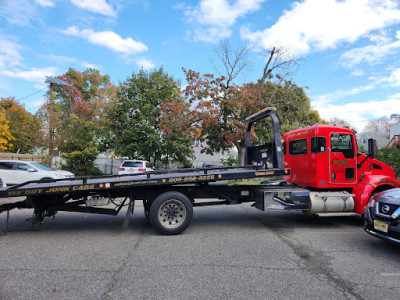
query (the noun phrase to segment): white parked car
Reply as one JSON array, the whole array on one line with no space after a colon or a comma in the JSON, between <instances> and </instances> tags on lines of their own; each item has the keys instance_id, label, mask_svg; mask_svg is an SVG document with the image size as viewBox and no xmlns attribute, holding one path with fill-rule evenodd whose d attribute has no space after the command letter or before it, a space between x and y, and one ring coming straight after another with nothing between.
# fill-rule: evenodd
<instances>
[{"instance_id":1,"label":"white parked car","mask_svg":"<svg viewBox=\"0 0 400 300\"><path fill-rule=\"evenodd\" d=\"M0 177L6 185L11 185L20 184L28 181L32 181L46 179L57 179L72 178L76 176L72 173L67 171L59 170L53 170L42 165L36 162L31 161L9 160L0 160Z\"/></svg>"},{"instance_id":2,"label":"white parked car","mask_svg":"<svg viewBox=\"0 0 400 300\"><path fill-rule=\"evenodd\" d=\"M153 171L152 165L148 161L140 160L124 160L119 169L118 175L132 174L145 172L148 171Z\"/></svg>"}]
</instances>

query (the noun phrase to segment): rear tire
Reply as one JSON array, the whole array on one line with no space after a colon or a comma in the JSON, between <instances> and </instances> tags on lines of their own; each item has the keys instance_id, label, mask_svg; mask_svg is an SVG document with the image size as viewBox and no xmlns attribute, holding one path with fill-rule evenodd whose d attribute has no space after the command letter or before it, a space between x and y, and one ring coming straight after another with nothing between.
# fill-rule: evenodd
<instances>
[{"instance_id":1,"label":"rear tire","mask_svg":"<svg viewBox=\"0 0 400 300\"><path fill-rule=\"evenodd\" d=\"M150 221L154 229L161 234L170 235L175 235L184 231L190 224L193 214L193 206L188 197L181 193L177 192L166 192L155 198L150 207Z\"/></svg>"}]
</instances>

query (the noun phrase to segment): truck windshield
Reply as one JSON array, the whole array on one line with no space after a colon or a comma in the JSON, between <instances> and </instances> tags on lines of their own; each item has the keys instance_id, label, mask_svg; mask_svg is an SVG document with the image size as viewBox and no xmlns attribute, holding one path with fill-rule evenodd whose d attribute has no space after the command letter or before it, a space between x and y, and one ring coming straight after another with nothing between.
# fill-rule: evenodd
<instances>
[{"instance_id":1,"label":"truck windshield","mask_svg":"<svg viewBox=\"0 0 400 300\"><path fill-rule=\"evenodd\" d=\"M351 135L334 133L331 137L331 151L334 152L342 152L346 159L347 158L354 158L354 150L352 141L352 137Z\"/></svg>"}]
</instances>

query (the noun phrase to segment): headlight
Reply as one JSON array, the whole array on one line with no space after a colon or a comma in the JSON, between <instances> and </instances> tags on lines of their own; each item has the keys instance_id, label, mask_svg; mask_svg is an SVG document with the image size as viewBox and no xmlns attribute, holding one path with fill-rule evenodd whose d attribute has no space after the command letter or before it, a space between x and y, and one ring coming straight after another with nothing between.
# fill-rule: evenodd
<instances>
[{"instance_id":1,"label":"headlight","mask_svg":"<svg viewBox=\"0 0 400 300\"><path fill-rule=\"evenodd\" d=\"M369 200L368 203L368 208L375 208L376 202L373 198Z\"/></svg>"},{"instance_id":2,"label":"headlight","mask_svg":"<svg viewBox=\"0 0 400 300\"><path fill-rule=\"evenodd\" d=\"M66 176L62 174L55 174L55 176L57 176L59 178L65 178Z\"/></svg>"}]
</instances>

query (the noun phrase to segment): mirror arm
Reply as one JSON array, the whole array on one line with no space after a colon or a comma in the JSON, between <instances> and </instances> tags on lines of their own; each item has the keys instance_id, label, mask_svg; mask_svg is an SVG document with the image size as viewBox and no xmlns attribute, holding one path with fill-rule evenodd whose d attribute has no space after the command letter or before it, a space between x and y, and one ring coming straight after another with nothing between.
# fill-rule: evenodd
<instances>
[{"instance_id":1,"label":"mirror arm","mask_svg":"<svg viewBox=\"0 0 400 300\"><path fill-rule=\"evenodd\" d=\"M372 157L369 153L360 163L357 163L357 169L360 169L364 162L368 159Z\"/></svg>"}]
</instances>

